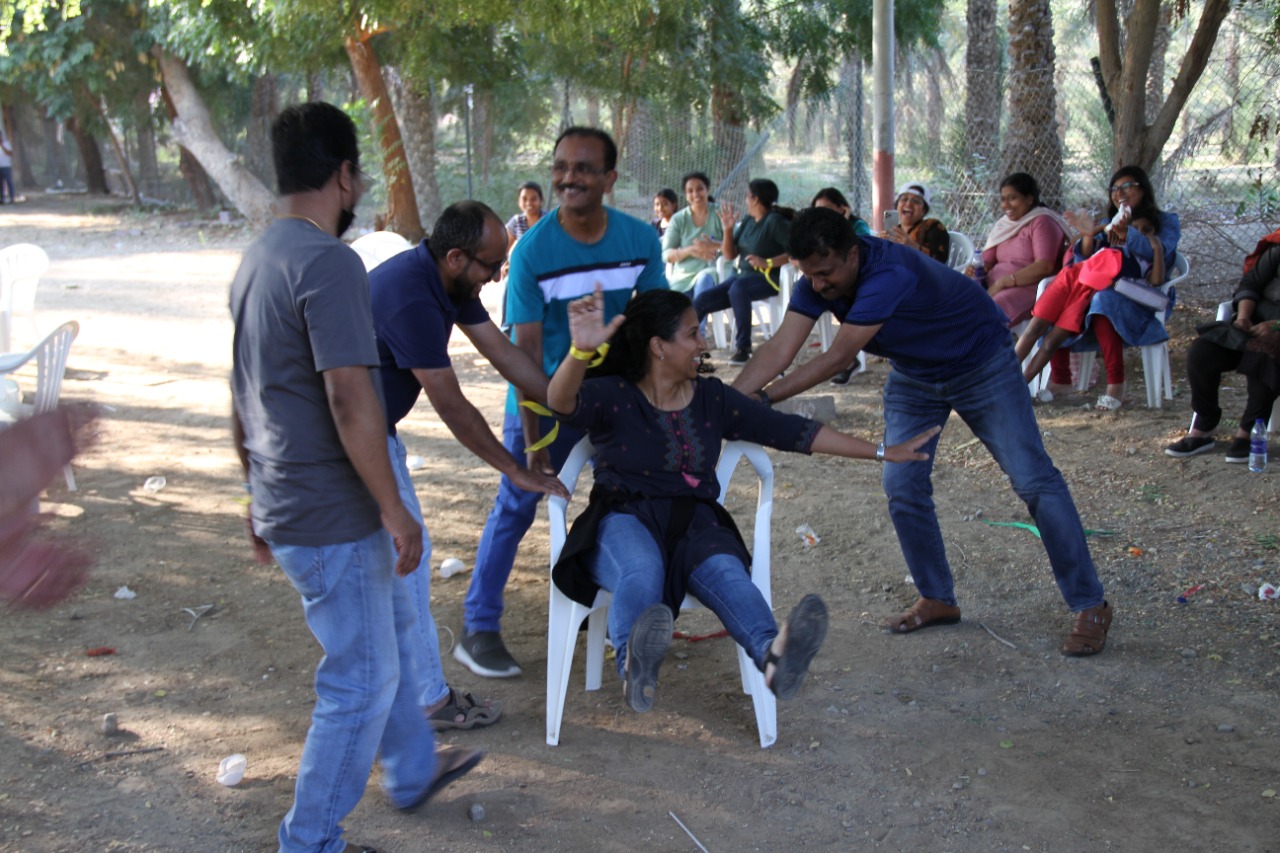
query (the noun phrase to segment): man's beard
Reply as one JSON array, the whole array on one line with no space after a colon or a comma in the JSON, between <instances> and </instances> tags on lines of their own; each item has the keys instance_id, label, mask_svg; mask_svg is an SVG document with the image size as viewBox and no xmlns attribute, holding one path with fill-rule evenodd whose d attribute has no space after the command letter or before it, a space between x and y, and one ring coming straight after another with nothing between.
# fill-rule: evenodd
<instances>
[{"instance_id":1,"label":"man's beard","mask_svg":"<svg viewBox=\"0 0 1280 853\"><path fill-rule=\"evenodd\" d=\"M341 209L337 223L337 236L340 237L347 231L354 221L355 217L355 213L353 209Z\"/></svg>"}]
</instances>

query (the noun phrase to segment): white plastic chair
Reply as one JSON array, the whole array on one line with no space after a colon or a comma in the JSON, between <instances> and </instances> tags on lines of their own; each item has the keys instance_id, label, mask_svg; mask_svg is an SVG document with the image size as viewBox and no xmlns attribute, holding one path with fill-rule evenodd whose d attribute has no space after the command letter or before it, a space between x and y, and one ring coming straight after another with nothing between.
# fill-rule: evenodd
<instances>
[{"instance_id":1,"label":"white plastic chair","mask_svg":"<svg viewBox=\"0 0 1280 853\"><path fill-rule=\"evenodd\" d=\"M1173 400L1171 367L1168 352L1167 341L1143 346L1141 350L1148 408L1162 408L1164 399ZM1175 252L1174 264L1160 290L1167 295L1171 287L1186 278L1189 273L1189 263L1185 256ZM1093 368L1096 352L1082 352L1077 379L1077 391L1088 391L1088 381ZM1165 311L1155 311L1155 315L1162 326L1166 323Z\"/></svg>"},{"instance_id":2,"label":"white plastic chair","mask_svg":"<svg viewBox=\"0 0 1280 853\"><path fill-rule=\"evenodd\" d=\"M584 618L588 619L585 677L585 690L599 690L602 682L607 614L612 594L600 589L592 606L588 607L569 599L552 581L550 585L546 702L546 740L548 745L558 745L565 701L580 626ZM771 607L770 556L770 530L773 496L773 471L771 461L762 447L748 442L734 441L725 443L717 468L722 504L737 462L745 456L760 477L752 552L752 580ZM742 648L737 647L743 691L752 697L761 748L768 748L777 740L776 697L766 686L763 674ZM548 499L552 567L557 562L567 536L565 499L553 496ZM560 479L572 493L581 470L595 451L588 438L583 438L574 448L561 470ZM697 600L689 595L682 604L681 610L702 607Z\"/></svg>"},{"instance_id":3,"label":"white plastic chair","mask_svg":"<svg viewBox=\"0 0 1280 853\"><path fill-rule=\"evenodd\" d=\"M950 242L950 248L948 262L948 266L955 271L962 272L973 262L974 244L967 236L960 232L954 231L948 231Z\"/></svg>"},{"instance_id":4,"label":"white plastic chair","mask_svg":"<svg viewBox=\"0 0 1280 853\"><path fill-rule=\"evenodd\" d=\"M1280 398L1278 398L1274 404L1267 426L1269 433L1275 433L1280 426ZM1216 321L1227 322L1232 319L1233 309L1233 302L1226 301L1219 304L1216 317ZM1194 412L1192 412L1192 425L1190 426L1194 426Z\"/></svg>"},{"instance_id":5,"label":"white plastic chair","mask_svg":"<svg viewBox=\"0 0 1280 853\"><path fill-rule=\"evenodd\" d=\"M51 411L57 406L70 347L78 333L79 327L77 322L71 321L62 325L29 352L0 355L0 377L12 373L35 358L37 365L37 385L33 405L29 407L22 407L22 416L33 416ZM64 474L69 491L77 491L72 469L69 463L64 468Z\"/></svg>"},{"instance_id":6,"label":"white plastic chair","mask_svg":"<svg viewBox=\"0 0 1280 853\"><path fill-rule=\"evenodd\" d=\"M40 279L49 268L49 259L44 250L34 244L19 243L0 250L0 352L7 352L11 346L11 325L14 317L24 313L31 323L33 332L38 335L34 320L34 307L36 292Z\"/></svg>"},{"instance_id":7,"label":"white plastic chair","mask_svg":"<svg viewBox=\"0 0 1280 853\"><path fill-rule=\"evenodd\" d=\"M412 243L400 234L389 231L377 231L363 236L352 242L351 246L360 256L365 266L366 271L370 271L383 262L413 247Z\"/></svg>"},{"instance_id":8,"label":"white plastic chair","mask_svg":"<svg viewBox=\"0 0 1280 853\"><path fill-rule=\"evenodd\" d=\"M771 297L753 302L752 307L755 318L762 328L766 341L779 327L785 314L791 291L798 274L793 265L787 264L772 273L779 286L779 291ZM724 349L733 341L736 329L731 308L709 314L707 318L717 348ZM733 273L731 263L721 256L717 262L718 281L725 282Z\"/></svg>"}]
</instances>

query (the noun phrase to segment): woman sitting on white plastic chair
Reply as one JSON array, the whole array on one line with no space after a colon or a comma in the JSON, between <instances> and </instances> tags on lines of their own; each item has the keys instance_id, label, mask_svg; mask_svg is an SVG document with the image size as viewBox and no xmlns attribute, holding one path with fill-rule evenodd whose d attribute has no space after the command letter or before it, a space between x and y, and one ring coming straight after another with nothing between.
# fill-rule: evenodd
<instances>
[{"instance_id":1,"label":"woman sitting on white plastic chair","mask_svg":"<svg viewBox=\"0 0 1280 853\"><path fill-rule=\"evenodd\" d=\"M590 605L601 586L614 594L607 622L629 706L639 713L652 708L659 669L672 637L673 615L688 592L712 610L764 674L767 686L782 700L795 697L826 634L827 610L818 595L807 595L795 606L781 635L768 603L749 577L750 556L729 514L716 502L720 490L715 471L723 439L742 439L793 452L820 452L865 459L876 459L877 447L800 416L781 414L697 371L707 345L688 297L675 291L651 291L638 296L607 326L602 325L602 295L598 285L596 293L569 305L572 347L548 385L548 403L561 420L586 431L596 450L594 484L587 509L574 523L553 573L554 582L569 598ZM915 450L936 434L937 429L883 451L885 461L904 462L928 458ZM593 378L584 380L600 346L612 342Z\"/></svg>"}]
</instances>

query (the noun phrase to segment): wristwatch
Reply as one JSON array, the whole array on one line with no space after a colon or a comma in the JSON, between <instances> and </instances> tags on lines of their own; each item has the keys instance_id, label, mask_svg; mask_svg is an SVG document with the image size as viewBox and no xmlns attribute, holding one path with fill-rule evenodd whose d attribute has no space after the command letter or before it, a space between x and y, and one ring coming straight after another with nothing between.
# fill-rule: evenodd
<instances>
[{"instance_id":1,"label":"wristwatch","mask_svg":"<svg viewBox=\"0 0 1280 853\"><path fill-rule=\"evenodd\" d=\"M885 460L885 443L882 441L877 444L875 455L875 461L883 463Z\"/></svg>"}]
</instances>

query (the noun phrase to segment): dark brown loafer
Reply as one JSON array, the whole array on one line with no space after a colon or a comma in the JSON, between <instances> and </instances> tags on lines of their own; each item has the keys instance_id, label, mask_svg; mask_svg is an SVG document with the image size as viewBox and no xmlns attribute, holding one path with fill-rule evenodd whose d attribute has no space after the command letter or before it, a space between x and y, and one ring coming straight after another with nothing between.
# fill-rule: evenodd
<instances>
[{"instance_id":1,"label":"dark brown loafer","mask_svg":"<svg viewBox=\"0 0 1280 853\"><path fill-rule=\"evenodd\" d=\"M1099 605L1074 614L1071 632L1061 648L1062 655L1079 657L1099 654L1104 648L1108 632L1114 613L1107 601Z\"/></svg>"}]
</instances>

